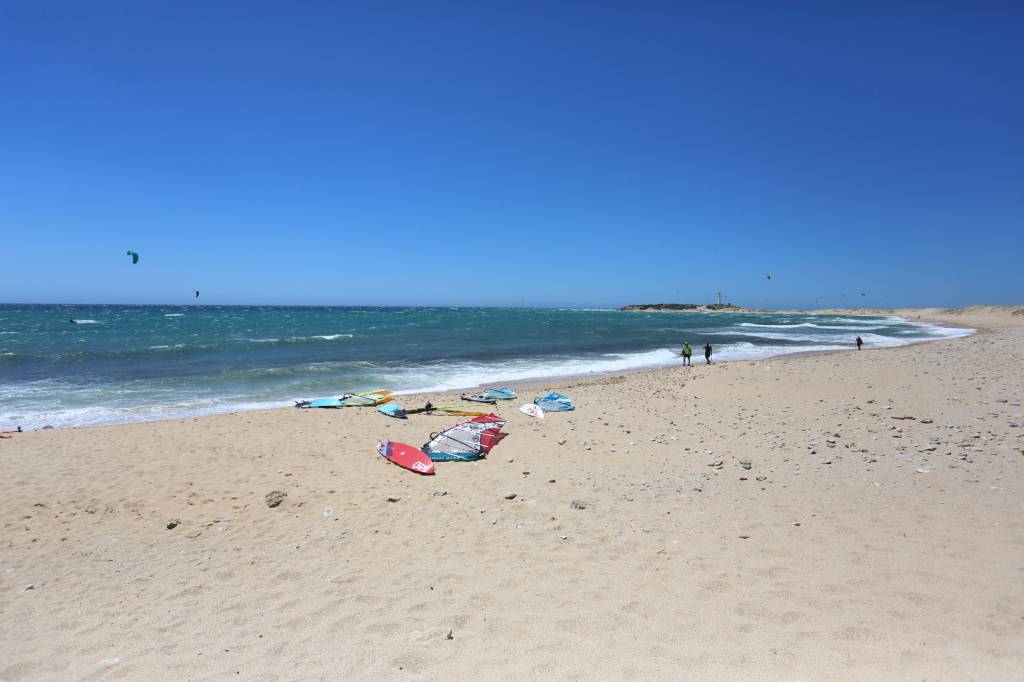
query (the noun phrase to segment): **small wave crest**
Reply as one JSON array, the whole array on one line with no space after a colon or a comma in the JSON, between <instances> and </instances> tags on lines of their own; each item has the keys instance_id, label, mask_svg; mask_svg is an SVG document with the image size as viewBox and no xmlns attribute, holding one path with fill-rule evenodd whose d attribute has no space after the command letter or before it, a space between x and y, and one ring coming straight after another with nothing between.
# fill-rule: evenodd
<instances>
[{"instance_id":1,"label":"small wave crest","mask_svg":"<svg viewBox=\"0 0 1024 682\"><path fill-rule=\"evenodd\" d=\"M327 341L345 338L354 338L354 334L348 333L341 333L337 334L304 336L299 336L283 338L243 338L238 340L253 343L280 344L316 343L322 341Z\"/></svg>"},{"instance_id":2,"label":"small wave crest","mask_svg":"<svg viewBox=\"0 0 1024 682\"><path fill-rule=\"evenodd\" d=\"M459 362L428 367L402 368L393 373L395 384L404 388L397 393L431 392L452 390L472 387L487 383L563 377L570 377L620 372L671 365L679 362L678 352L663 348L650 351L631 353L611 353L594 356L512 360L498 363L471 363Z\"/></svg>"},{"instance_id":3,"label":"small wave crest","mask_svg":"<svg viewBox=\"0 0 1024 682\"><path fill-rule=\"evenodd\" d=\"M794 324L765 324L744 322L736 325L742 327L748 327L782 329L811 328L831 330L858 331L856 330L877 330L886 328L875 325L869 327L867 326L846 325L842 326L836 325L822 325L814 323L805 322Z\"/></svg>"},{"instance_id":4,"label":"small wave crest","mask_svg":"<svg viewBox=\"0 0 1024 682\"><path fill-rule=\"evenodd\" d=\"M158 421L232 412L285 407L293 404L290 400L275 401L211 400L156 403L139 406L96 406L26 412L15 415L0 415L0 424L7 422L31 430L49 426L58 428L94 426L134 422Z\"/></svg>"}]
</instances>

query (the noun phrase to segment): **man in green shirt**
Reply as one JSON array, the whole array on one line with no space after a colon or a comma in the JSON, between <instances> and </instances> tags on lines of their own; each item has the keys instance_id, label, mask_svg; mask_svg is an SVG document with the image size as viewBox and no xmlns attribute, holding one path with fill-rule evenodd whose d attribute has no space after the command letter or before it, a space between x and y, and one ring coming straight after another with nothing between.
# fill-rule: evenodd
<instances>
[{"instance_id":1,"label":"man in green shirt","mask_svg":"<svg viewBox=\"0 0 1024 682\"><path fill-rule=\"evenodd\" d=\"M691 360L692 353L692 349L688 343L689 342L684 342L684 344L681 353L684 361L684 365L692 365Z\"/></svg>"}]
</instances>

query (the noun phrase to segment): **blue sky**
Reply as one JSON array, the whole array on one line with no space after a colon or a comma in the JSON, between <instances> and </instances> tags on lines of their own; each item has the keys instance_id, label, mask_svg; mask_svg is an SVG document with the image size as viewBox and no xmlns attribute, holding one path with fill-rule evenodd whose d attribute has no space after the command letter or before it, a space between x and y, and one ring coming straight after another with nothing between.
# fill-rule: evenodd
<instances>
[{"instance_id":1,"label":"blue sky","mask_svg":"<svg viewBox=\"0 0 1024 682\"><path fill-rule=\"evenodd\" d=\"M0 274L0 302L188 302L196 286L207 303L585 305L710 300L719 289L737 305L947 305L1024 302L1024 87L1024 4L1015 3L653 3L15 2L0 3L0 229L5 255ZM124 253L130 248L142 254L135 267Z\"/></svg>"}]
</instances>

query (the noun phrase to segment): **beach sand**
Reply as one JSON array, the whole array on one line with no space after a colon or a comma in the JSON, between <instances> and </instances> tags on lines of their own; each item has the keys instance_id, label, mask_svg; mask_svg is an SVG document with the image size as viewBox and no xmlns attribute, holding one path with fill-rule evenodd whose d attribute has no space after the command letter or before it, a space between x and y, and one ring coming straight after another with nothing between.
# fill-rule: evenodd
<instances>
[{"instance_id":1,"label":"beach sand","mask_svg":"<svg viewBox=\"0 0 1024 682\"><path fill-rule=\"evenodd\" d=\"M902 314L979 328L975 337L903 347L794 357L659 370L520 390L525 399L551 387L571 393L579 409L535 420L502 403L508 437L480 462L439 464L437 476L423 478L388 463L374 452L380 438L419 444L456 418L417 415L402 423L368 409L259 411L153 423L30 432L0 441L0 679L572 679L1024 679L1024 317L999 308L955 312L901 310ZM270 509L263 498L274 489L288 493L281 505ZM404 403L451 401L452 396L415 396Z\"/></svg>"}]
</instances>

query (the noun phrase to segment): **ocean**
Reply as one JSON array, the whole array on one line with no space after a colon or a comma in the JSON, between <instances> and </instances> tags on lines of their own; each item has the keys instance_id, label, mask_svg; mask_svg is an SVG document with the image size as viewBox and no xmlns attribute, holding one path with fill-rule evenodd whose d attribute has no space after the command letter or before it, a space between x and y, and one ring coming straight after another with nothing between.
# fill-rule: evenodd
<instances>
[{"instance_id":1,"label":"ocean","mask_svg":"<svg viewBox=\"0 0 1024 682\"><path fill-rule=\"evenodd\" d=\"M390 388L402 392L439 391L535 379L617 372L678 364L683 341L694 347L694 363L703 363L702 345L712 343L715 361L760 359L787 353L851 348L858 334L870 349L966 335L971 332L891 317L855 317L836 315L669 313L583 309L58 305L0 305L0 428L66 427L159 419L289 405L294 401L378 388Z\"/></svg>"}]
</instances>

